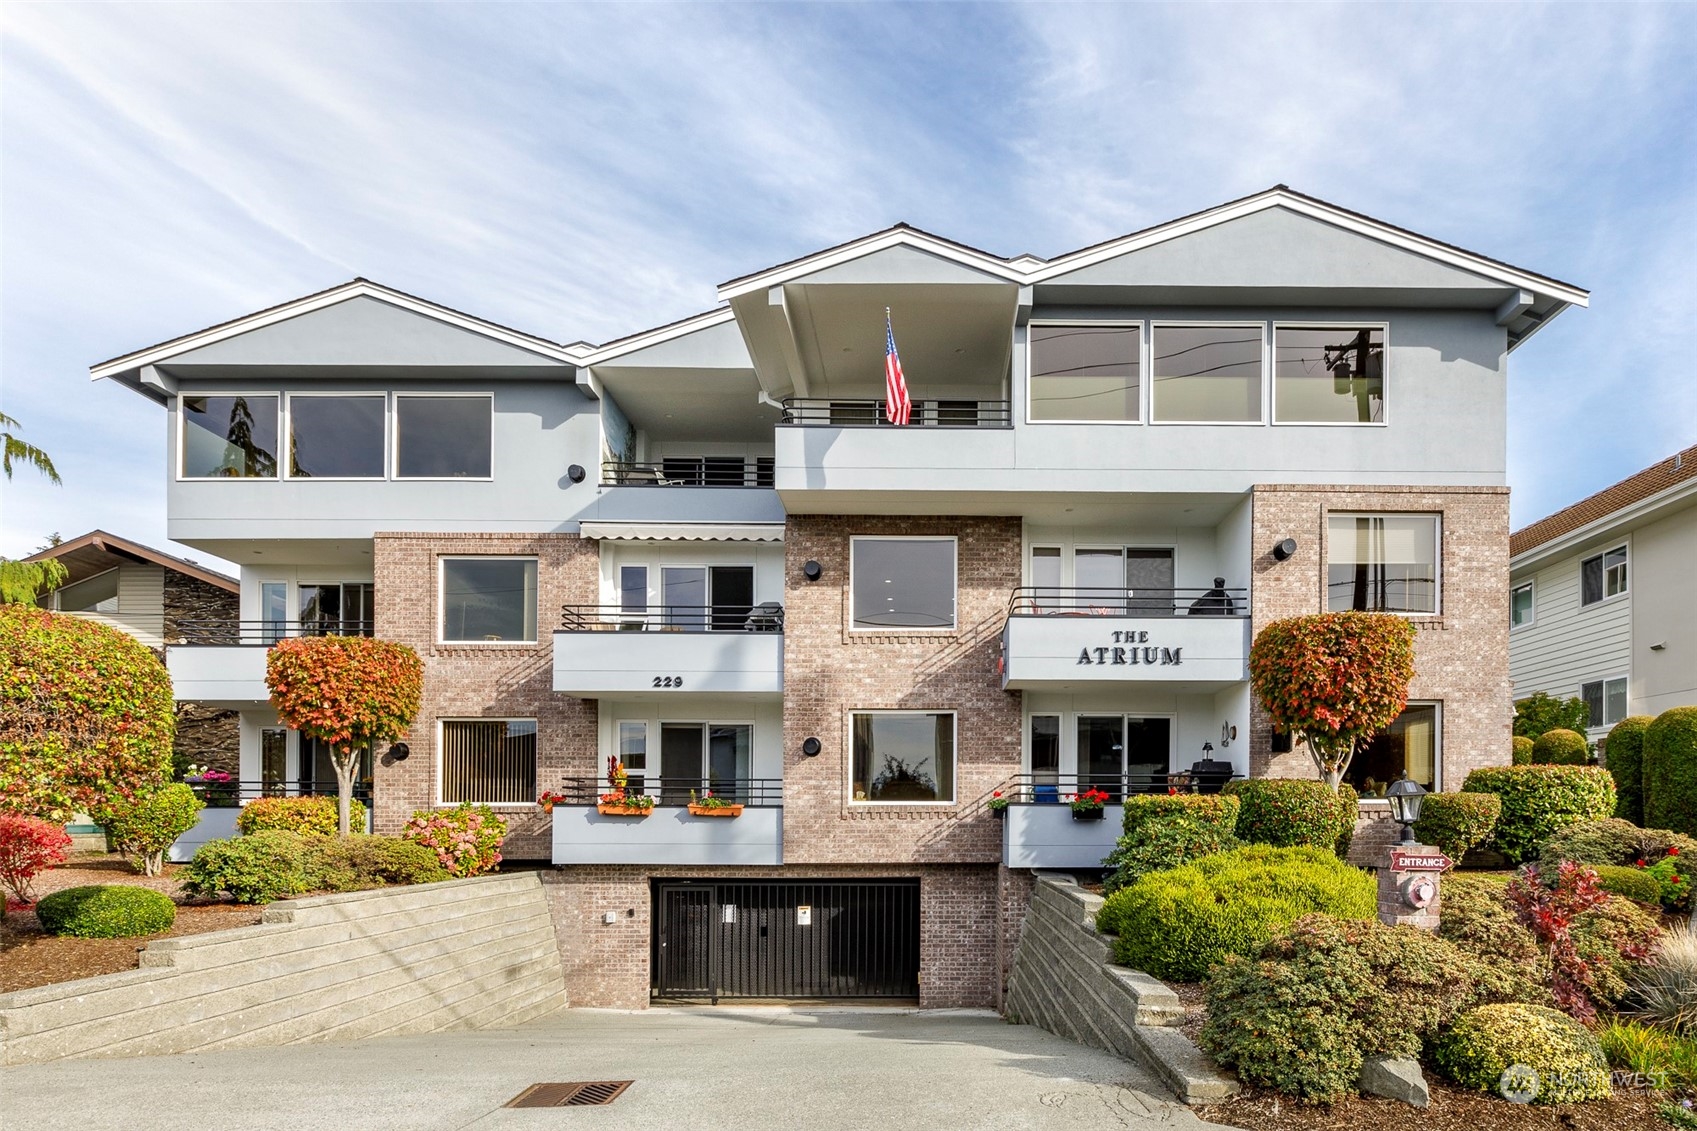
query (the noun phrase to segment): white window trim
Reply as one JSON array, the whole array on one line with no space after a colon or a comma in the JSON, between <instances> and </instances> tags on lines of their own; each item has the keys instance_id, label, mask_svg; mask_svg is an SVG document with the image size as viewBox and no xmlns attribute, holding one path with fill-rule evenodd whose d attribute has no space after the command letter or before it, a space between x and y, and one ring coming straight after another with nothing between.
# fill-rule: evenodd
<instances>
[{"instance_id":1,"label":"white window trim","mask_svg":"<svg viewBox=\"0 0 1697 1131\"><path fill-rule=\"evenodd\" d=\"M960 730L959 725L959 712L953 709L901 708L849 708L845 713L846 732L844 749L848 753L845 762L847 804L852 808L956 807L960 804L959 761ZM950 800L908 801L884 801L862 800L855 798L856 783L854 779L854 718L859 715L950 716L952 720L951 769L953 796Z\"/></svg>"},{"instance_id":2,"label":"white window trim","mask_svg":"<svg viewBox=\"0 0 1697 1131\"><path fill-rule=\"evenodd\" d=\"M320 392L291 390L283 392L280 426L280 446L284 449L279 458L279 475L284 480L298 482L382 482L388 480L391 463L389 450L393 416L389 394L385 391L352 391L344 390ZM375 399L383 401L382 442L383 446L382 471L375 476L296 476L289 471L293 464L292 401L298 397L311 399L352 398Z\"/></svg>"},{"instance_id":3,"label":"white window trim","mask_svg":"<svg viewBox=\"0 0 1697 1131\"><path fill-rule=\"evenodd\" d=\"M1394 612L1389 614L1415 619L1435 619L1444 616L1444 551L1444 515L1442 511L1390 511L1326 510L1322 515L1326 537L1322 578L1323 604L1329 607L1329 591L1326 587L1329 581L1330 555L1330 519L1335 518L1378 517L1430 517L1434 519L1434 610L1430 612Z\"/></svg>"},{"instance_id":4,"label":"white window trim","mask_svg":"<svg viewBox=\"0 0 1697 1131\"><path fill-rule=\"evenodd\" d=\"M1078 719L1082 717L1121 718L1122 724L1131 719L1166 719L1169 723L1169 739L1167 755L1167 773L1176 772L1175 761L1178 753L1179 715L1174 711L1137 711L1105 707L1100 709L1072 708L1061 710L1034 710L1025 715L1026 739L1027 746L1022 755L1024 772L1030 774L1029 721L1032 716L1059 715L1061 719L1059 766L1058 775L1062 782L1071 779L1076 790L1079 774ZM1122 766L1127 764L1122 750Z\"/></svg>"},{"instance_id":5,"label":"white window trim","mask_svg":"<svg viewBox=\"0 0 1697 1131\"><path fill-rule=\"evenodd\" d=\"M1405 708L1430 706L1434 708L1434 718L1433 787L1430 793L1443 792L1444 750L1444 704L1442 700L1418 700L1410 699L1405 704ZM1365 806L1383 807L1388 809L1389 799L1358 797L1358 807Z\"/></svg>"},{"instance_id":6,"label":"white window trim","mask_svg":"<svg viewBox=\"0 0 1697 1131\"><path fill-rule=\"evenodd\" d=\"M1270 356L1271 338L1268 321L1200 320L1150 320L1147 333L1148 349L1147 382L1149 391L1147 417L1151 426L1165 427L1174 426L1244 427L1267 426L1269 410L1271 360ZM1154 337L1163 327L1183 329L1256 329L1261 337L1261 370L1257 420L1157 420L1155 414L1155 400L1158 378L1154 372L1155 352Z\"/></svg>"},{"instance_id":7,"label":"white window trim","mask_svg":"<svg viewBox=\"0 0 1697 1131\"><path fill-rule=\"evenodd\" d=\"M1631 592L1632 566L1632 558L1629 541L1605 547L1597 552L1580 556L1578 567L1579 610L1583 611L1596 608L1629 596ZM1605 595L1595 601L1587 603L1584 599L1584 569L1586 562L1595 559L1605 560L1602 581ZM1605 558L1616 551L1622 551L1626 556L1626 586L1619 592L1612 595L1606 595L1608 569Z\"/></svg>"},{"instance_id":8,"label":"white window trim","mask_svg":"<svg viewBox=\"0 0 1697 1131\"><path fill-rule=\"evenodd\" d=\"M850 535L848 594L849 632L871 635L954 635L960 632L958 547L959 535ZM951 547L952 596L951 623L947 626L859 626L856 621L854 576L856 558L855 545L862 541L948 541Z\"/></svg>"},{"instance_id":9,"label":"white window trim","mask_svg":"<svg viewBox=\"0 0 1697 1131\"><path fill-rule=\"evenodd\" d=\"M62 612L62 594L65 589L84 584L110 573L116 573L121 567L115 566L73 582L67 582L51 591L49 606L52 611ZM119 608L109 612L101 612L97 610L72 610L73 615L84 615L115 616L123 611L120 601ZM119 601L121 597L121 583L119 588L114 594L113 601Z\"/></svg>"},{"instance_id":10,"label":"white window trim","mask_svg":"<svg viewBox=\"0 0 1697 1131\"><path fill-rule=\"evenodd\" d=\"M697 780L706 778L708 751L706 729L716 726L746 726L749 730L750 739L749 750L749 769L751 776L754 768L756 721L752 718L727 719L675 718L656 717L653 721L653 731L660 734L667 725L676 726L701 727L703 732L702 762ZM652 769L644 771L644 790L649 792L651 784L664 785L665 779L659 767L655 765ZM617 745L617 731L615 726L614 740Z\"/></svg>"},{"instance_id":11,"label":"white window trim","mask_svg":"<svg viewBox=\"0 0 1697 1131\"><path fill-rule=\"evenodd\" d=\"M1536 578L1517 585L1511 585L1510 629L1511 633L1520 631L1536 624L1538 600ZM1513 624L1513 595L1522 589L1531 591L1531 600L1526 620L1519 624Z\"/></svg>"},{"instance_id":12,"label":"white window trim","mask_svg":"<svg viewBox=\"0 0 1697 1131\"><path fill-rule=\"evenodd\" d=\"M542 581L539 558L535 555L515 555L456 553L438 555L436 583L437 588L435 642L439 646L493 648L537 647L542 641L541 599ZM502 561L528 561L537 564L537 579L536 640L471 641L445 639L445 564L452 560Z\"/></svg>"},{"instance_id":13,"label":"white window trim","mask_svg":"<svg viewBox=\"0 0 1697 1131\"><path fill-rule=\"evenodd\" d=\"M1024 390L1025 400L1025 425L1097 425L1115 427L1138 427L1148 423L1149 407L1149 383L1147 379L1150 334L1145 320L1043 319L1031 319L1027 327L1055 326L1061 327L1112 328L1136 328L1138 332L1138 420L1062 419L1037 419L1032 416L1032 367L1033 345L1029 332L1026 337Z\"/></svg>"},{"instance_id":14,"label":"white window trim","mask_svg":"<svg viewBox=\"0 0 1697 1131\"><path fill-rule=\"evenodd\" d=\"M391 418L389 447L390 457L388 467L390 479L401 482L494 482L497 455L495 432L494 392L475 390L395 390L391 392L390 414ZM481 477L463 476L402 476L399 470L401 440L399 418L399 400L403 398L428 398L486 398L490 403L489 423L490 427L490 475Z\"/></svg>"},{"instance_id":15,"label":"white window trim","mask_svg":"<svg viewBox=\"0 0 1697 1131\"><path fill-rule=\"evenodd\" d=\"M1598 724L1586 726L1587 732L1608 730L1631 715L1630 693L1631 689L1630 672L1618 671L1607 676L1580 678L1574 695L1583 701L1585 684L1598 683L1601 687L1604 721ZM1627 701L1624 714L1619 718L1609 722L1607 716L1608 684L1617 680L1626 682Z\"/></svg>"},{"instance_id":16,"label":"white window trim","mask_svg":"<svg viewBox=\"0 0 1697 1131\"><path fill-rule=\"evenodd\" d=\"M175 481L180 482L280 482L286 458L286 436L283 417L283 395L280 390L250 390L228 391L195 389L191 391L179 391L176 400L176 442ZM277 446L279 451L273 454L278 461L277 474L268 477L260 476L227 477L219 476L189 476L184 473L184 461L186 457L186 398L271 397L277 400Z\"/></svg>"},{"instance_id":17,"label":"white window trim","mask_svg":"<svg viewBox=\"0 0 1697 1131\"><path fill-rule=\"evenodd\" d=\"M1390 330L1388 322L1362 322L1344 320L1317 322L1291 321L1273 321L1271 329L1271 344L1269 350L1268 381L1271 404L1270 424L1275 427L1382 428L1389 426L1391 417ZM1383 352L1381 380L1384 419L1380 421L1279 421L1277 405L1277 334L1280 328L1301 329L1377 329L1381 331Z\"/></svg>"},{"instance_id":18,"label":"white window trim","mask_svg":"<svg viewBox=\"0 0 1697 1131\"><path fill-rule=\"evenodd\" d=\"M536 763L533 768L533 784L540 786L541 727L538 718L530 716L447 716L436 719L436 747L434 763L435 786L433 808L454 808L463 803L444 801L442 794L444 781L443 762L445 751L445 724L455 722L500 722L505 723L528 722L536 726L537 749L535 753ZM529 802L470 802L474 805L486 805L493 809L521 810L538 808L538 802L534 799Z\"/></svg>"}]
</instances>

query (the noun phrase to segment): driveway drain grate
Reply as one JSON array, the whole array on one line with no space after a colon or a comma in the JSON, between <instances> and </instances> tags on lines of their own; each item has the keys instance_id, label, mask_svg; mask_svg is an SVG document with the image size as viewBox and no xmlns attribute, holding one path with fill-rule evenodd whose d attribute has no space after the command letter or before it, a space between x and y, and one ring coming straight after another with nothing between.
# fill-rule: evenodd
<instances>
[{"instance_id":1,"label":"driveway drain grate","mask_svg":"<svg viewBox=\"0 0 1697 1131\"><path fill-rule=\"evenodd\" d=\"M600 1106L609 1104L619 1097L634 1081L614 1081L543 1083L531 1085L504 1106L511 1108L537 1108L575 1106Z\"/></svg>"}]
</instances>

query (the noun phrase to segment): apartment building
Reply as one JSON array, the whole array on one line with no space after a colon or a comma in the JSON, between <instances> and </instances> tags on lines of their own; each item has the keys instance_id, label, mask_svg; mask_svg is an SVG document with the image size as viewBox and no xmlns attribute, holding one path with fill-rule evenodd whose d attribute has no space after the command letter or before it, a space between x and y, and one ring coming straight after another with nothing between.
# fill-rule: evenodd
<instances>
[{"instance_id":1,"label":"apartment building","mask_svg":"<svg viewBox=\"0 0 1697 1131\"><path fill-rule=\"evenodd\" d=\"M724 283L713 311L601 345L548 341L362 279L94 366L165 409L170 537L241 564L242 641L175 646L168 657L179 694L238 705L246 779L290 779L321 756L270 714L262 681L265 644L290 631L368 631L415 646L427 665L424 708L403 745L370 753L378 831L394 831L413 809L471 800L497 805L511 822L508 858L545 859L575 1003L634 1007L661 998L899 997L931 1006L995 1006L1035 868L1091 868L1114 843L1123 796L1249 775L1313 775L1307 756L1272 733L1249 693L1245 659L1255 630L1284 615L1354 607L1407 614L1420 629L1413 699L1403 718L1358 758L1351 777L1368 799L1402 771L1431 788L1455 788L1471 768L1508 758L1506 377L1509 352L1586 292L1280 187L1056 258L1002 257L901 225ZM598 811L609 758L659 804L643 818ZM885 412L886 310L912 395L910 421L892 427ZM1110 795L1105 821L1074 821L1066 797L1092 786ZM690 811L706 792L743 806L735 817ZM534 803L543 790L567 795L549 814Z\"/></svg>"},{"instance_id":2,"label":"apartment building","mask_svg":"<svg viewBox=\"0 0 1697 1131\"><path fill-rule=\"evenodd\" d=\"M1692 446L1514 533L1511 539L1510 666L1516 700L1540 691L1562 698L1581 697L1590 709L1588 737L1595 743L1627 715L1654 715L1675 706L1697 705L1697 615L1682 591L1697 553L1697 446Z\"/></svg>"}]
</instances>

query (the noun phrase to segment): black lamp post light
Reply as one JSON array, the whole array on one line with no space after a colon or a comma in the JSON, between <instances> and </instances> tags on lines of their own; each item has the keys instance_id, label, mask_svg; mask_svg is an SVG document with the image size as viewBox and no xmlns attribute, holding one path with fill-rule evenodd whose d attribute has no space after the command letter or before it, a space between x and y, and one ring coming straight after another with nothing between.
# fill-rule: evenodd
<instances>
[{"instance_id":1,"label":"black lamp post light","mask_svg":"<svg viewBox=\"0 0 1697 1131\"><path fill-rule=\"evenodd\" d=\"M1427 789L1409 779L1406 773L1387 788L1386 795L1393 818L1402 826L1400 843L1405 845L1415 843L1411 825L1418 820Z\"/></svg>"}]
</instances>

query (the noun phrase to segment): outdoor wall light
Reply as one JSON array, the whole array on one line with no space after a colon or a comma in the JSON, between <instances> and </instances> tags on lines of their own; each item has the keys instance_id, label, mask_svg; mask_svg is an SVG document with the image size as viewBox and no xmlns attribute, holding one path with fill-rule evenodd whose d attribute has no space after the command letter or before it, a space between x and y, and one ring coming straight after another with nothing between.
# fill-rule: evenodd
<instances>
[{"instance_id":1,"label":"outdoor wall light","mask_svg":"<svg viewBox=\"0 0 1697 1131\"><path fill-rule=\"evenodd\" d=\"M822 751L822 745L819 739L815 737L808 737L803 741L801 749L803 754L810 757L817 756Z\"/></svg>"},{"instance_id":2,"label":"outdoor wall light","mask_svg":"<svg viewBox=\"0 0 1697 1131\"><path fill-rule=\"evenodd\" d=\"M410 756L410 747L404 742L398 742L391 745L388 751L389 759L395 762L405 761Z\"/></svg>"},{"instance_id":3,"label":"outdoor wall light","mask_svg":"<svg viewBox=\"0 0 1697 1131\"><path fill-rule=\"evenodd\" d=\"M1273 558L1278 561L1284 561L1290 559L1297 551L1297 542L1291 538L1286 538L1276 544L1271 551Z\"/></svg>"},{"instance_id":4,"label":"outdoor wall light","mask_svg":"<svg viewBox=\"0 0 1697 1131\"><path fill-rule=\"evenodd\" d=\"M1393 817L1402 827L1400 844L1416 843L1411 827L1419 818L1426 790L1404 775L1387 788L1386 797Z\"/></svg>"},{"instance_id":5,"label":"outdoor wall light","mask_svg":"<svg viewBox=\"0 0 1697 1131\"><path fill-rule=\"evenodd\" d=\"M569 466L567 470L567 477L574 483L582 483L586 477L586 471L583 466L574 463Z\"/></svg>"},{"instance_id":6,"label":"outdoor wall light","mask_svg":"<svg viewBox=\"0 0 1697 1131\"><path fill-rule=\"evenodd\" d=\"M809 560L802 566L802 571L807 580L812 581L818 581L822 575L822 566L815 560Z\"/></svg>"}]
</instances>

